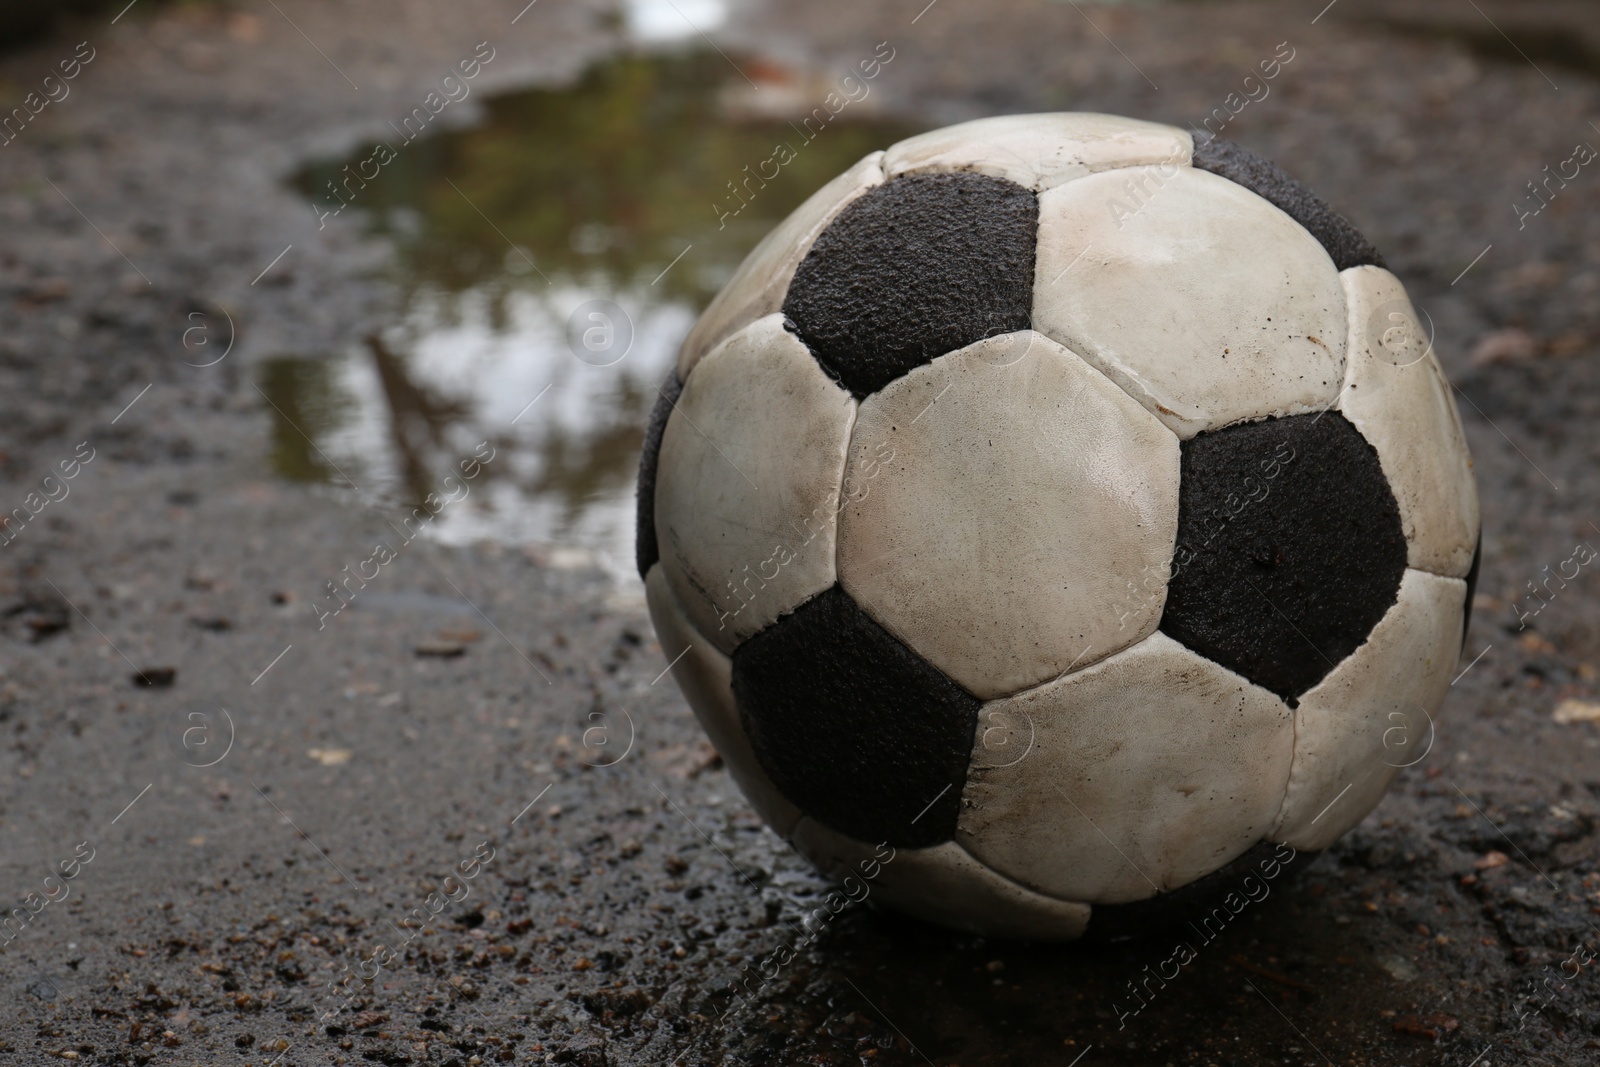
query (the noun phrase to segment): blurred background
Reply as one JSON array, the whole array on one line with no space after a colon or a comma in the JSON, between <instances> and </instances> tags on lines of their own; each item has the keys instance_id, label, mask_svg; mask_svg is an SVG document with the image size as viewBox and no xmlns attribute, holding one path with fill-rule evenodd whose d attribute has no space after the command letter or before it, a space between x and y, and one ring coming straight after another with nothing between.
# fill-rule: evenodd
<instances>
[{"instance_id":1,"label":"blurred background","mask_svg":"<svg viewBox=\"0 0 1600 1067\"><path fill-rule=\"evenodd\" d=\"M1548 575L1599 533L1600 19L1582 0L1339 0L1095 4L1061 0L764 3L757 0L283 0L0 3L0 694L0 890L28 915L0 952L0 1060L135 1063L1363 1064L1600 1063L1600 979L1569 960L1599 914L1600 612L1586 572L1551 594ZM920 131L985 115L1074 108L1201 126L1277 160L1365 231L1409 288L1456 388L1484 499L1484 564L1471 634L1429 753L1363 826L1130 1016L1131 984L1171 952L1166 942L1047 949L983 942L854 908L727 1016L731 982L781 944L826 888L753 818L666 678L632 562L634 468L654 393L692 321L758 239L818 187L866 153ZM497 851L469 893L372 980L339 984L480 840ZM396 526L470 456L494 456L413 542ZM95 853L64 898L35 911L26 896L82 841ZM373 580L346 582L381 541L398 553ZM743 183L782 143L795 157L753 192ZM819 132L801 127L834 92L850 98ZM879 74L842 90L844 76L876 54ZM1264 93L1245 77L1289 53Z\"/></svg>"}]
</instances>

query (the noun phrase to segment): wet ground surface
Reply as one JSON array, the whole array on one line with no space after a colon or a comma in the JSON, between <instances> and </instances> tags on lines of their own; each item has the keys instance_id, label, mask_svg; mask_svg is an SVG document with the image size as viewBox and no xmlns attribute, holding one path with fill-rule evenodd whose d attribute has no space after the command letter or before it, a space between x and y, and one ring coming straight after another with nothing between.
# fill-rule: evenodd
<instances>
[{"instance_id":1,"label":"wet ground surface","mask_svg":"<svg viewBox=\"0 0 1600 1067\"><path fill-rule=\"evenodd\" d=\"M1587 567L1562 585L1578 542L1599 540L1600 178L1591 163L1536 201L1527 186L1600 139L1595 28L1585 5L1293 3L1106 7L1051 3L748 6L722 21L713 5L401 4L285 2L130 11L0 60L7 107L88 42L77 78L0 152L0 490L13 517L0 560L0 889L28 921L0 953L0 1063L319 1064L1423 1064L1600 1063L1600 980L1574 951L1600 927L1600 604ZM615 525L643 412L634 394L744 247L843 160L910 130L990 113L1071 107L1198 123L1286 40L1295 51L1266 96L1228 116L1225 134L1283 162L1366 230L1427 312L1458 394L1484 501L1484 561L1473 625L1431 749L1361 828L1202 944L1176 978L1151 982L1180 934L1109 946L1031 947L961 937L858 907L833 920L750 1000L731 1002L732 981L788 945L826 888L749 813L667 678ZM896 53L828 154L721 228L726 182L882 40ZM335 215L325 184L371 154L482 41L493 51L470 85ZM618 361L574 358L567 319L586 300L611 300L639 330ZM464 461L477 473L427 530L401 520ZM345 604L325 584L379 566ZM438 911L417 933L404 916Z\"/></svg>"}]
</instances>

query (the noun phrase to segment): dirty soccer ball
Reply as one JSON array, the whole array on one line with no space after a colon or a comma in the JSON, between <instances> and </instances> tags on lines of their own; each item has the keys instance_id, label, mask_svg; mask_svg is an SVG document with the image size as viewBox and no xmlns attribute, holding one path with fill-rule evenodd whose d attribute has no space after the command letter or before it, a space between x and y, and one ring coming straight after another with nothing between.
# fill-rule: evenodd
<instances>
[{"instance_id":1,"label":"dirty soccer ball","mask_svg":"<svg viewBox=\"0 0 1600 1067\"><path fill-rule=\"evenodd\" d=\"M1096 114L1049 114L981 120L917 136L864 159L812 196L752 252L688 334L651 421L640 473L638 555L653 621L676 680L739 785L765 821L831 877L871 867L870 898L926 919L986 935L1049 939L1125 935L1168 921L1327 847L1373 808L1398 770L1421 759L1460 652L1476 569L1479 515L1470 461L1449 389L1403 288L1361 234L1275 165L1220 139L1198 143L1181 129Z\"/></svg>"}]
</instances>

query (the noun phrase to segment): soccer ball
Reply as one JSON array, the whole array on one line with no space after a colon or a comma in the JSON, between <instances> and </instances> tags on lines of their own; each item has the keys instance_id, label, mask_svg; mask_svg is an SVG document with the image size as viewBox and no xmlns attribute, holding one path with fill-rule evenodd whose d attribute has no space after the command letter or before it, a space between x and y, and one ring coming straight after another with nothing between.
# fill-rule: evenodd
<instances>
[{"instance_id":1,"label":"soccer ball","mask_svg":"<svg viewBox=\"0 0 1600 1067\"><path fill-rule=\"evenodd\" d=\"M987 935L1059 940L1136 932L1324 849L1374 808L1398 769L1421 760L1462 645L1478 561L1479 513L1469 458L1450 390L1403 288L1362 235L1279 168L1233 144L1162 125L1091 113L984 119L920 135L868 156L813 195L753 251L689 332L648 428L639 484L638 563L661 646L691 706L748 799L771 827L832 877L871 863L871 896L922 918Z\"/></svg>"}]
</instances>

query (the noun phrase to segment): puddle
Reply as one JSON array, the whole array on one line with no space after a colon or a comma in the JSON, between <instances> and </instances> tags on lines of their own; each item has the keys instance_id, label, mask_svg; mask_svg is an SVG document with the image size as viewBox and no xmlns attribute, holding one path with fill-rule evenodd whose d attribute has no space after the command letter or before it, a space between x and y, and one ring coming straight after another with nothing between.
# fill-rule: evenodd
<instances>
[{"instance_id":1,"label":"puddle","mask_svg":"<svg viewBox=\"0 0 1600 1067\"><path fill-rule=\"evenodd\" d=\"M674 41L702 33L709 33L722 26L728 14L724 0L622 0L621 13L626 32L633 40L644 42Z\"/></svg>"},{"instance_id":2,"label":"puddle","mask_svg":"<svg viewBox=\"0 0 1600 1067\"><path fill-rule=\"evenodd\" d=\"M264 362L259 383L278 408L270 460L283 478L343 486L347 475L367 493L411 506L433 491L485 440L496 450L465 498L444 508L429 528L436 537L458 543L480 538L582 547L619 573L631 571L634 475L644 422L679 343L699 312L764 233L820 186L865 154L923 129L879 113L870 92L807 141L797 127L835 84L833 76L707 49L626 53L598 63L569 88L526 90L486 99L480 125L438 133L403 146L350 205L364 228L393 241L392 271L407 308L399 322L342 353ZM732 202L729 184L772 156L779 142L795 146L794 158L735 217L719 218ZM345 159L318 162L295 177L295 188L320 204L337 206L329 187L347 167L374 155L366 145ZM666 35L664 14L643 1L630 5L644 34ZM315 439L314 449L285 419Z\"/></svg>"}]
</instances>

